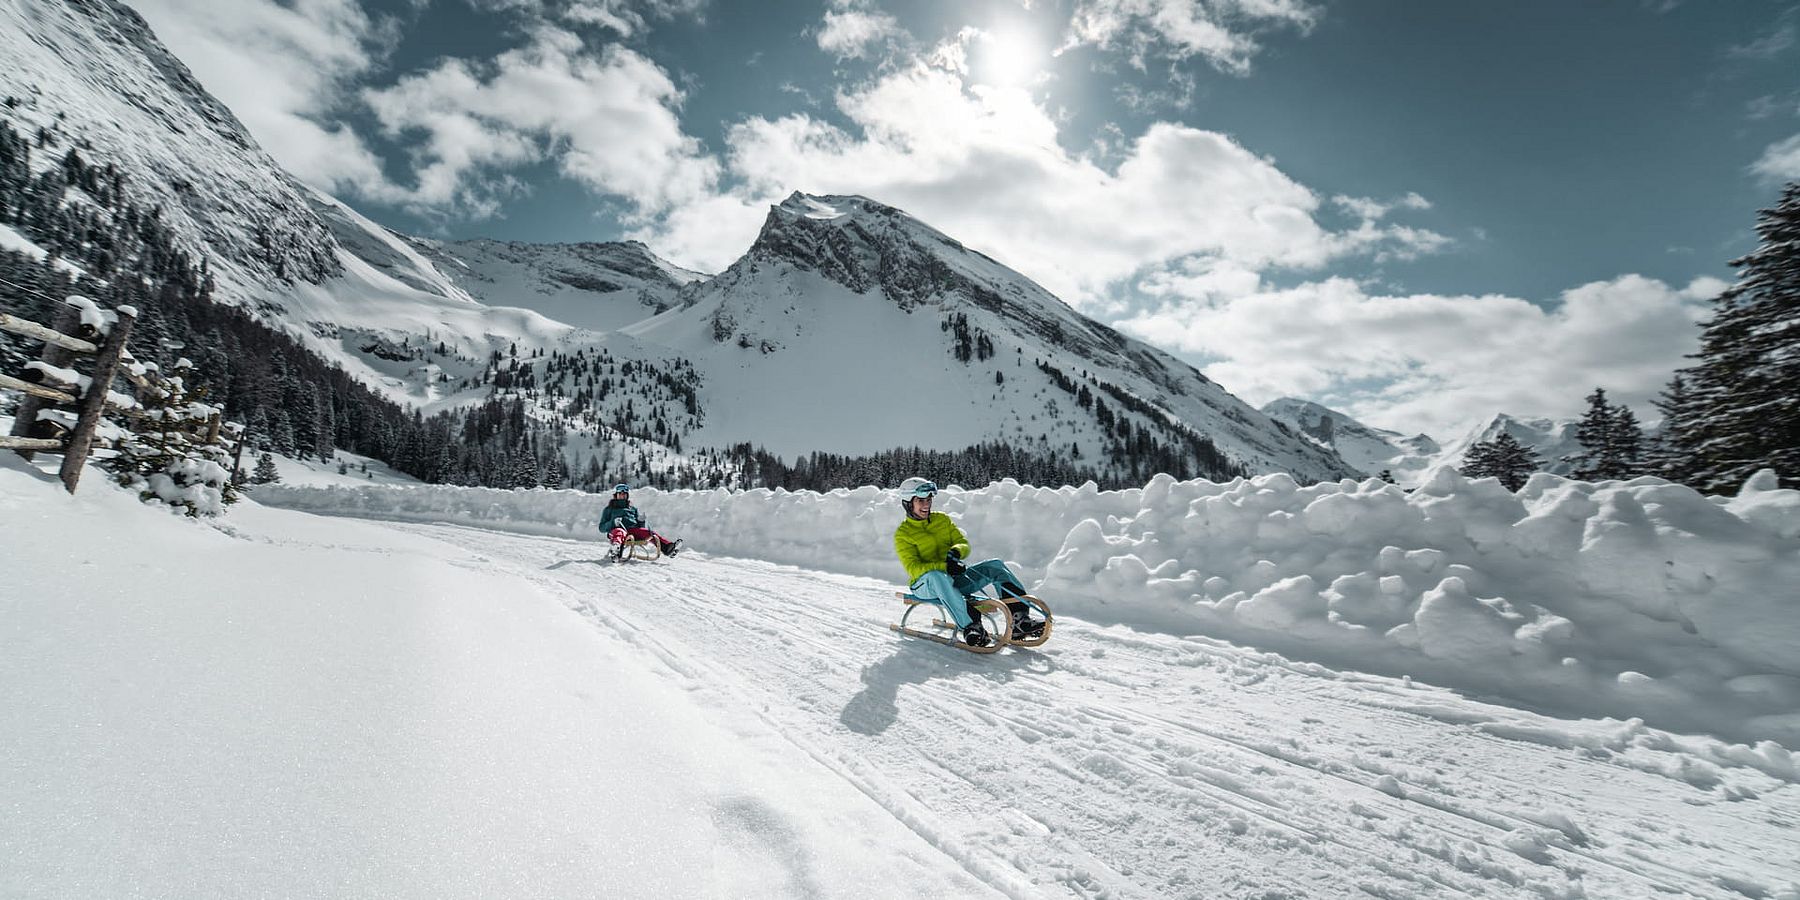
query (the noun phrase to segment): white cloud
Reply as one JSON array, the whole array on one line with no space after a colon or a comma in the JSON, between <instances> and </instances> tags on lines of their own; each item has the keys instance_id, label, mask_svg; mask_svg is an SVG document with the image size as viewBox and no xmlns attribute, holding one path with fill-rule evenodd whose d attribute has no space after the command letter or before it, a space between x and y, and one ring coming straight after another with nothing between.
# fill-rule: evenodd
<instances>
[{"instance_id":1,"label":"white cloud","mask_svg":"<svg viewBox=\"0 0 1800 900\"><path fill-rule=\"evenodd\" d=\"M1160 308L1120 323L1122 329L1148 340L1214 360L1204 371L1255 405L1288 395L1321 399L1373 424L1450 436L1495 413L1565 416L1579 414L1582 396L1595 385L1654 419L1648 403L1697 346L1700 320L1725 282L1704 277L1681 289L1633 274L1568 290L1551 309L1507 296L1372 295L1353 281L1337 277L1278 290L1267 286L1253 272L1192 262L1144 279L1143 290L1166 300Z\"/></svg>"},{"instance_id":2,"label":"white cloud","mask_svg":"<svg viewBox=\"0 0 1800 900\"><path fill-rule=\"evenodd\" d=\"M651 20L667 20L682 16L699 16L709 0L466 0L476 7L493 12L526 13L540 22L560 21L564 23L595 25L613 30L625 38L649 30Z\"/></svg>"},{"instance_id":3,"label":"white cloud","mask_svg":"<svg viewBox=\"0 0 1800 900\"><path fill-rule=\"evenodd\" d=\"M1364 220L1373 221L1379 220L1395 209L1428 210L1432 206L1430 202L1415 192L1410 192L1405 195L1392 201L1383 202L1370 198L1352 197L1345 195L1333 196L1332 202L1347 212Z\"/></svg>"},{"instance_id":4,"label":"white cloud","mask_svg":"<svg viewBox=\"0 0 1800 900\"><path fill-rule=\"evenodd\" d=\"M1180 59L1198 55L1223 72L1247 74L1253 57L1261 49L1255 35L1271 27L1290 26L1306 31L1318 20L1319 8L1300 0L1090 0L1079 0L1074 9L1064 49L1085 44L1127 50L1136 66L1143 69L1146 56L1155 51Z\"/></svg>"},{"instance_id":5,"label":"white cloud","mask_svg":"<svg viewBox=\"0 0 1800 900\"><path fill-rule=\"evenodd\" d=\"M482 213L491 177L498 170L544 159L554 160L563 173L600 193L624 197L638 216L652 216L708 195L718 175L718 163L704 153L698 141L683 132L677 113L683 95L663 69L637 52L613 44L591 52L575 34L548 26L537 29L529 45L505 52L488 64L449 59L428 72L406 77L390 88L364 92L369 106L390 134L421 133L412 203L423 208L454 208L472 215Z\"/></svg>"},{"instance_id":6,"label":"white cloud","mask_svg":"<svg viewBox=\"0 0 1800 900\"><path fill-rule=\"evenodd\" d=\"M687 263L713 269L730 262L754 236L766 206L795 189L816 193L858 193L893 204L1019 270L1071 302L1097 301L1110 286L1147 266L1199 253L1257 271L1272 266L1315 267L1344 254L1385 248L1411 253L1429 251L1431 234L1370 225L1348 232L1329 232L1313 219L1320 202L1312 192L1223 134L1158 122L1119 150L1119 162L1106 165L1062 148L1056 120L1021 89L969 86L958 72L917 63L838 96L835 103L855 131L801 113L777 119L752 118L732 127L727 136L729 169L743 184L735 193L744 218L728 228L708 219L704 233L684 228L685 216L647 230L641 237ZM708 243L723 236L738 238L723 245Z\"/></svg>"},{"instance_id":7,"label":"white cloud","mask_svg":"<svg viewBox=\"0 0 1800 900\"><path fill-rule=\"evenodd\" d=\"M1800 133L1767 147L1761 157L1749 166L1752 172L1768 180L1779 181L1800 180Z\"/></svg>"},{"instance_id":8,"label":"white cloud","mask_svg":"<svg viewBox=\"0 0 1800 900\"><path fill-rule=\"evenodd\" d=\"M387 28L365 14L355 0L302 0L288 5L267 0L132 0L132 4L151 24L157 35L194 73L207 88L233 111L267 152L297 177L328 191L352 191L369 197L390 198L401 192L383 177L381 163L354 131L334 121L354 82L375 67L392 37Z\"/></svg>"},{"instance_id":9,"label":"white cloud","mask_svg":"<svg viewBox=\"0 0 1800 900\"><path fill-rule=\"evenodd\" d=\"M815 31L815 40L821 49L836 56L840 60L864 57L881 45L905 37L906 33L895 18L860 0L834 0L832 9L826 11L822 25Z\"/></svg>"},{"instance_id":10,"label":"white cloud","mask_svg":"<svg viewBox=\"0 0 1800 900\"><path fill-rule=\"evenodd\" d=\"M1784 22L1769 33L1746 44L1733 46L1727 49L1727 55L1732 58L1763 61L1775 59L1795 44L1796 37L1795 28L1791 23ZM1790 14L1783 14L1784 19L1790 18Z\"/></svg>"}]
</instances>

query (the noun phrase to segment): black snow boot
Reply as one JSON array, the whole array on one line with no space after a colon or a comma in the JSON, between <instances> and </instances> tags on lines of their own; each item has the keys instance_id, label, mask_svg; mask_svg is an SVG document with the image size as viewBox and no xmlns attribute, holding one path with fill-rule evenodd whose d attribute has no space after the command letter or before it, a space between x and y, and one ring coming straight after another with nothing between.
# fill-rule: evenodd
<instances>
[{"instance_id":1,"label":"black snow boot","mask_svg":"<svg viewBox=\"0 0 1800 900\"><path fill-rule=\"evenodd\" d=\"M1044 621L1020 617L1015 620L1011 636L1012 640L1034 640L1043 634L1045 626Z\"/></svg>"},{"instance_id":2,"label":"black snow boot","mask_svg":"<svg viewBox=\"0 0 1800 900\"><path fill-rule=\"evenodd\" d=\"M985 648L992 645L993 641L979 621L972 623L962 631L965 643L972 647Z\"/></svg>"},{"instance_id":3,"label":"black snow boot","mask_svg":"<svg viewBox=\"0 0 1800 900\"><path fill-rule=\"evenodd\" d=\"M667 545L662 551L665 556L674 557L680 550L684 539L679 539Z\"/></svg>"}]
</instances>

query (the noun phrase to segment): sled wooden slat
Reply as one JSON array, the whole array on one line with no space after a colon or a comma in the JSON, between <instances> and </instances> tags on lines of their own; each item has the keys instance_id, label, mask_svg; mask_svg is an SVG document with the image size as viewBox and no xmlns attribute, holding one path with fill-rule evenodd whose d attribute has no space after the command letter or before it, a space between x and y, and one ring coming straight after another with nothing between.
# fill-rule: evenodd
<instances>
[{"instance_id":1,"label":"sled wooden slat","mask_svg":"<svg viewBox=\"0 0 1800 900\"><path fill-rule=\"evenodd\" d=\"M94 343L70 336L30 321L0 312L0 329L24 335L71 351L89 354L97 353L100 348Z\"/></svg>"},{"instance_id":2,"label":"sled wooden slat","mask_svg":"<svg viewBox=\"0 0 1800 900\"><path fill-rule=\"evenodd\" d=\"M9 376L4 374L0 374L0 388L17 390L30 395L60 403L73 405L77 399L73 394L53 388Z\"/></svg>"}]
</instances>

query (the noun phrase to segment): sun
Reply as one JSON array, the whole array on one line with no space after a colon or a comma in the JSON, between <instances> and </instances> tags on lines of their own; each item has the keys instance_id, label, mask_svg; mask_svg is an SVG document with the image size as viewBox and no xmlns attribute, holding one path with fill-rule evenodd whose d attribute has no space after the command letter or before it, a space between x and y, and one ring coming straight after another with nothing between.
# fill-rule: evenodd
<instances>
[{"instance_id":1,"label":"sun","mask_svg":"<svg viewBox=\"0 0 1800 900\"><path fill-rule=\"evenodd\" d=\"M1009 87L1024 86L1035 80L1047 55L1044 49L1028 34L1018 31L984 31L975 52L975 75L980 82L997 86Z\"/></svg>"}]
</instances>

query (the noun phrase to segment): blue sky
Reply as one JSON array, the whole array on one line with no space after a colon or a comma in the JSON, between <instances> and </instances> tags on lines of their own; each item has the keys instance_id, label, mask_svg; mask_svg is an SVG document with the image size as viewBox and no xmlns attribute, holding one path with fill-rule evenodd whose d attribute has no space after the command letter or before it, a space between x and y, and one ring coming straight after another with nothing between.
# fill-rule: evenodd
<instances>
[{"instance_id":1,"label":"blue sky","mask_svg":"<svg viewBox=\"0 0 1800 900\"><path fill-rule=\"evenodd\" d=\"M792 190L862 193L901 207L1036 279L1083 310L1186 357L1252 403L1288 394L1324 401L1380 425L1442 434L1503 409L1521 415L1571 415L1596 383L1655 418L1646 403L1694 344L1694 322L1753 239L1754 212L1800 172L1800 10L1788 3L1613 2L1403 3L1396 0L967 0L963 2L626 0L130 0L285 166L390 226L419 234L549 241L639 238L678 263L716 271L748 246L768 204Z\"/></svg>"}]
</instances>

